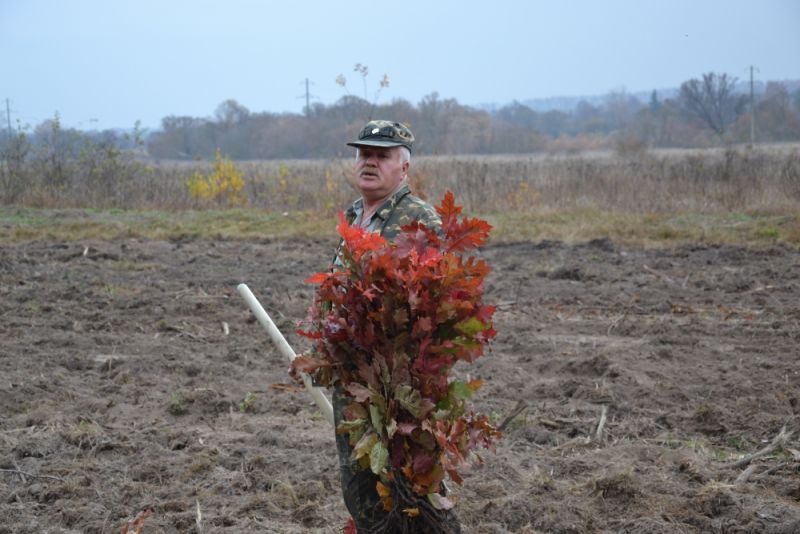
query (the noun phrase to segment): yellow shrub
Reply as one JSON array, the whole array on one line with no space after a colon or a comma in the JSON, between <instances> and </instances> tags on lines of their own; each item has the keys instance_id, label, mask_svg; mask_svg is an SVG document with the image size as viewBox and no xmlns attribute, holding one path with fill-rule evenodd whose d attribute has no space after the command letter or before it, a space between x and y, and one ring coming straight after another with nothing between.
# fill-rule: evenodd
<instances>
[{"instance_id":1,"label":"yellow shrub","mask_svg":"<svg viewBox=\"0 0 800 534\"><path fill-rule=\"evenodd\" d=\"M537 190L531 187L527 181L520 181L516 189L509 192L506 196L506 202L516 210L526 212L535 210L538 206L541 200L541 193Z\"/></svg>"},{"instance_id":2,"label":"yellow shrub","mask_svg":"<svg viewBox=\"0 0 800 534\"><path fill-rule=\"evenodd\" d=\"M241 205L245 202L242 192L245 182L240 171L229 158L221 156L221 151L217 148L212 173L205 175L197 171L187 180L186 185L191 197L195 199L215 201L219 203L226 201L230 205Z\"/></svg>"}]
</instances>

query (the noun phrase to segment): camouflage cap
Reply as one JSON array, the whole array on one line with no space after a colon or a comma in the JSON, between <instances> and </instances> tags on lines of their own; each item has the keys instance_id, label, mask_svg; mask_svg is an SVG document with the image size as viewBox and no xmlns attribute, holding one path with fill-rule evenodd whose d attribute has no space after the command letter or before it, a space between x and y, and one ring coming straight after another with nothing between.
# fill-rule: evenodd
<instances>
[{"instance_id":1,"label":"camouflage cap","mask_svg":"<svg viewBox=\"0 0 800 534\"><path fill-rule=\"evenodd\" d=\"M363 127L358 136L358 140L346 143L347 145L356 147L363 146L388 147L403 146L410 150L415 139L413 133L404 125L400 123L386 120L374 120L369 122Z\"/></svg>"}]
</instances>

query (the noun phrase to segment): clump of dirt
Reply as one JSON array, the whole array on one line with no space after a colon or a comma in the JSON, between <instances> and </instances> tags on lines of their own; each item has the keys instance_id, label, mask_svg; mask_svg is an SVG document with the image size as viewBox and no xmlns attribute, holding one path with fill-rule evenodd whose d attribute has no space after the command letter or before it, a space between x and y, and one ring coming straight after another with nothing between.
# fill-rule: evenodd
<instances>
[{"instance_id":1,"label":"clump of dirt","mask_svg":"<svg viewBox=\"0 0 800 534\"><path fill-rule=\"evenodd\" d=\"M234 290L238 282L247 282L299 352L306 347L292 331L313 298L303 278L326 267L335 243L329 241L217 242L127 240L123 242L62 243L42 241L4 246L0 252L0 518L0 533L114 533L143 510L152 510L145 532L337 532L348 518L340 494L333 433L303 392L295 392L283 362ZM466 475L463 488L451 484L465 532L796 532L800 530L800 463L797 456L800 421L798 347L800 343L800 255L796 249L698 246L656 250L626 249L605 239L578 245L548 242L488 246L482 253L494 270L487 284L486 297L498 304L494 350L467 371L486 382L474 399L476 410L504 419L521 398L527 409L507 422L502 442ZM753 459L746 481L736 480L749 465L730 467L738 459L763 449L784 427L795 432L786 444Z\"/></svg>"}]
</instances>

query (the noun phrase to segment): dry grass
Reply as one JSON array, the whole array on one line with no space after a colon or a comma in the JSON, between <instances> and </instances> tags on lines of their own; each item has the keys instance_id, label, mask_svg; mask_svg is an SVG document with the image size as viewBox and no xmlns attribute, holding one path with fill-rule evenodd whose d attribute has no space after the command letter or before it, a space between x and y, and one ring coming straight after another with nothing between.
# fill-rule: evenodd
<instances>
[{"instance_id":1,"label":"dry grass","mask_svg":"<svg viewBox=\"0 0 800 534\"><path fill-rule=\"evenodd\" d=\"M624 151L577 154L478 157L474 156L421 157L412 161L411 188L434 203L450 189L468 213L486 217L495 226L494 241L557 239L571 242L606 237L622 243L648 246L666 243L708 242L757 244L800 243L800 148L794 144L768 148L689 151ZM201 202L190 197L185 181L194 171L209 172L210 162L141 164L136 173L128 171L123 194L117 192L107 198L93 196L89 204L81 194L84 189L66 183L55 189L33 182L12 206L0 207L0 242L47 238L73 240L136 237L159 239L251 239L332 236L336 212L358 196L349 184L350 160L300 160L238 163L245 177L245 207L230 209L223 200Z\"/></svg>"}]
</instances>

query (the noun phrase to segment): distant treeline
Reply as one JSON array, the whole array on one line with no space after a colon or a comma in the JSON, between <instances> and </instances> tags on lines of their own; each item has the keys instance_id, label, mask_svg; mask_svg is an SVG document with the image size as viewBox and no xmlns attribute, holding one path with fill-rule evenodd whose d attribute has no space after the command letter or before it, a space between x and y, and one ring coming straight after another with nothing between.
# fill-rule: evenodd
<instances>
[{"instance_id":1,"label":"distant treeline","mask_svg":"<svg viewBox=\"0 0 800 534\"><path fill-rule=\"evenodd\" d=\"M489 154L576 150L637 145L660 147L702 147L750 140L749 95L734 92L735 78L711 73L683 84L677 98L661 100L655 91L647 103L623 92L609 93L601 106L582 102L571 112L557 111L538 112L516 102L491 112L463 105L454 99L442 99L435 92L425 97L415 105L403 99L376 105L355 96L345 96L333 105L314 104L303 114L254 113L232 99L219 104L212 118L170 116L163 119L161 130L148 137L147 150L152 157L170 159L211 158L217 148L233 159L318 158L342 156L350 153L344 143L355 136L368 118L387 118L408 123L417 137L416 154ZM770 82L755 103L755 137L758 142L800 140L800 90L790 94L782 83Z\"/></svg>"},{"instance_id":2,"label":"distant treeline","mask_svg":"<svg viewBox=\"0 0 800 534\"><path fill-rule=\"evenodd\" d=\"M217 149L234 160L326 158L344 156L350 153L345 145L370 118L388 118L409 124L417 137L415 154L504 154L546 152L575 152L588 149L640 150L649 147L704 147L751 141L751 134L757 142L800 141L800 90L789 92L782 82L768 82L764 91L755 97L752 114L750 96L736 91L736 79L723 74L710 73L683 83L676 97L662 100L654 90L647 103L625 92L611 92L599 106L582 100L573 110L537 112L523 104L515 102L494 111L481 110L432 93L416 104L400 99L384 104L375 104L349 94L332 105L314 104L302 114L253 112L234 100L223 101L211 117L169 116L162 119L161 129L146 136L119 136L110 131L93 134L96 139L123 148L139 145L149 156L159 159L212 159ZM46 121L32 131L30 142L54 142L52 121ZM60 136L68 136L70 132L59 127Z\"/></svg>"}]
</instances>

